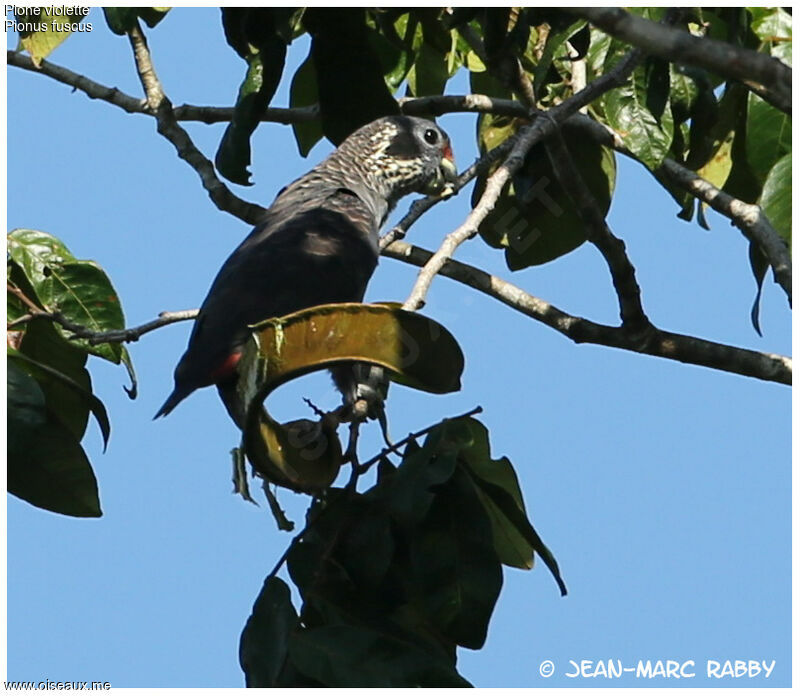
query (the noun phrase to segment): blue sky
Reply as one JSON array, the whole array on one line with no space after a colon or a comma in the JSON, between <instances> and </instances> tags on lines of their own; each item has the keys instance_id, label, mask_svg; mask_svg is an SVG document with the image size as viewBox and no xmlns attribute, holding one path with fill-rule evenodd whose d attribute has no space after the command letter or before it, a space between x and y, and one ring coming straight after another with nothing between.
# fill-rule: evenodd
<instances>
[{"instance_id":1,"label":"blue sky","mask_svg":"<svg viewBox=\"0 0 800 696\"><path fill-rule=\"evenodd\" d=\"M779 385L596 346L582 346L462 285L436 278L423 311L457 336L467 358L461 393L436 397L395 386L387 409L395 437L481 404L495 456L508 455L518 471L531 519L559 560L570 594L562 599L546 569L507 570L485 649L459 652L460 671L477 686L789 686L791 677L791 390ZM84 441L99 481L104 518L79 520L53 515L8 496L8 680L104 680L117 687L242 686L237 656L239 634L264 577L291 539L276 528L265 506L255 507L231 495L229 450L239 441L213 390L198 391L165 420L150 421L172 386L172 373L191 329L185 322L150 334L130 346L140 381L140 398L130 402L123 392L125 372L94 358L89 362L96 391L108 407L114 429L106 455L93 425ZM8 228L29 227L57 234L79 258L93 258L107 270L121 297L129 325L147 321L161 312L199 306L220 264L250 229L214 208L193 173L156 133L154 121L89 99L43 77L8 67ZM676 219L676 205L640 166L619 159L618 187L608 221L630 250L650 318L661 328L761 350L791 353L791 315L779 288L766 279L760 339L749 324L754 288L743 235L712 211L710 232ZM232 103L245 65L225 43L216 9L176 9L148 36L157 70L173 103L224 105ZM499 253L476 239L460 248L458 258L496 273L572 313L612 324L618 319L614 293L602 258L589 244L548 265L511 274ZM108 32L98 9L92 10L93 32L72 37L51 56L53 61L131 94L140 94L127 41ZM306 171L330 150L321 143L303 160L288 127L264 123L253 140L253 188L233 187L242 197L267 205L284 184ZM570 678L571 661L610 659L635 667L639 660L694 660L694 679ZM313 375L280 389L271 402L277 417L305 417L302 395L329 409L338 401L327 376ZM431 249L468 214L468 191L427 214L412 230L409 240ZM368 291L368 300L405 300L417 272L411 267L383 258ZM770 677L707 679L707 660L776 660ZM442 117L462 169L475 157L474 115ZM225 126L187 126L205 155L213 156ZM307 53L307 43L297 41L273 105L286 105L290 76ZM302 517L306 498L285 491L280 499L295 522ZM547 658L555 663L554 676L541 678L538 666ZM379 447L375 434L365 437L365 454ZM463 93L466 81L455 79L449 93Z\"/></svg>"}]
</instances>

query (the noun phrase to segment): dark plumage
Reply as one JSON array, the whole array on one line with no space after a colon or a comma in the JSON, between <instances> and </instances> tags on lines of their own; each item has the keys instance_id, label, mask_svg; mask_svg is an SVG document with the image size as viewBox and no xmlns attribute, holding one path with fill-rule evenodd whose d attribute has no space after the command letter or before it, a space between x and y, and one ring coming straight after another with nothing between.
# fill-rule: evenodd
<instances>
[{"instance_id":1,"label":"dark plumage","mask_svg":"<svg viewBox=\"0 0 800 696\"><path fill-rule=\"evenodd\" d=\"M226 396L235 384L235 367L249 333L248 325L320 304L361 301L378 259L378 232L390 211L401 197L412 192L436 192L456 176L449 139L433 122L418 118L395 116L378 119L354 132L328 158L280 192L262 221L228 258L217 275L199 313L186 350L175 371L175 388L155 417L164 416L196 389L216 383L234 420L239 420ZM334 378L341 390L348 390L348 378L337 372Z\"/></svg>"}]
</instances>

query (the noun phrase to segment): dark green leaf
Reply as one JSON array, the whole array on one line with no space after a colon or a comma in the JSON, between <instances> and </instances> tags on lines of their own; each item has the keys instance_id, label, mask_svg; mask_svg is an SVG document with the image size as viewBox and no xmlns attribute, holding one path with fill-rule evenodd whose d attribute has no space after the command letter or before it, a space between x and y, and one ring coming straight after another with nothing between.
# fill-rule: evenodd
<instances>
[{"instance_id":1,"label":"dark green leaf","mask_svg":"<svg viewBox=\"0 0 800 696\"><path fill-rule=\"evenodd\" d=\"M491 525L486 512L465 472L458 467L445 485L439 486L426 518L409 538L411 566L417 599L438 632L460 645L478 650L485 642L489 621L502 585L502 569L494 549Z\"/></svg>"},{"instance_id":2,"label":"dark green leaf","mask_svg":"<svg viewBox=\"0 0 800 696\"><path fill-rule=\"evenodd\" d=\"M540 556L553 575L563 596L567 594L567 590L562 578L555 558L543 542L525 515L519 509L511 494L503 488L485 479L473 477L474 481L486 495L490 497L522 534Z\"/></svg>"},{"instance_id":3,"label":"dark green leaf","mask_svg":"<svg viewBox=\"0 0 800 696\"><path fill-rule=\"evenodd\" d=\"M747 159L753 173L763 182L768 173L779 159L791 151L791 136L792 126L790 117L767 103L755 94L750 93L748 97L747 115L746 148Z\"/></svg>"},{"instance_id":4,"label":"dark green leaf","mask_svg":"<svg viewBox=\"0 0 800 696\"><path fill-rule=\"evenodd\" d=\"M7 425L8 429L7 452L9 460L19 461L24 454L32 447L36 432L46 423L45 397L37 381L20 368L11 360L7 360L7 404L8 412Z\"/></svg>"},{"instance_id":5,"label":"dark green leaf","mask_svg":"<svg viewBox=\"0 0 800 696\"><path fill-rule=\"evenodd\" d=\"M317 83L316 72L311 54L295 72L290 89L290 106L294 109L318 104ZM306 157L315 144L323 137L322 125L319 117L312 120L295 122L291 125L301 156Z\"/></svg>"},{"instance_id":6,"label":"dark green leaf","mask_svg":"<svg viewBox=\"0 0 800 696\"><path fill-rule=\"evenodd\" d=\"M132 359L127 348L123 345L121 348L121 362L125 367L132 385L129 387L122 386L130 399L136 399L138 392L138 383Z\"/></svg>"},{"instance_id":7,"label":"dark green leaf","mask_svg":"<svg viewBox=\"0 0 800 696\"><path fill-rule=\"evenodd\" d=\"M104 404L95 395L69 376L18 351L11 351L8 356L19 363L21 367L34 376L42 384L47 384L55 381L71 390L81 401L83 407L87 407L95 417L102 434L105 450L110 436L110 424ZM48 406L54 413L59 414L66 410L48 401ZM73 433L80 439L83 433Z\"/></svg>"},{"instance_id":8,"label":"dark green leaf","mask_svg":"<svg viewBox=\"0 0 800 696\"><path fill-rule=\"evenodd\" d=\"M413 644L367 628L344 625L333 625L295 632L290 641L289 652L290 658L295 667L305 675L329 687L351 688L368 687L468 687L469 683L458 674L453 667L435 655Z\"/></svg>"},{"instance_id":9,"label":"dark green leaf","mask_svg":"<svg viewBox=\"0 0 800 696\"><path fill-rule=\"evenodd\" d=\"M505 249L506 262L512 271L548 262L573 250L586 241L586 228L570 198L559 184L543 145L539 143L530 150L523 166L510 183L505 186L495 206L480 225L479 231L483 239L492 246ZM613 153L607 148L601 146L579 129L566 125L563 129L568 149L579 172L604 213L608 211L615 182L616 167ZM482 152L497 145L514 132L514 122L493 119L493 128L484 127L488 121L481 121ZM473 206L479 200L490 172L477 178L472 198Z\"/></svg>"},{"instance_id":10,"label":"dark green leaf","mask_svg":"<svg viewBox=\"0 0 800 696\"><path fill-rule=\"evenodd\" d=\"M505 457L495 460L491 459L490 454L488 432L485 426L475 419L470 418L466 420L473 434L472 442L459 453L459 460L469 468L471 474L498 486L509 494L521 514L526 515L524 503L516 474L510 461ZM497 504L477 486L478 496L485 508L491 522L495 550L501 562L509 566L526 569L533 567L533 548L528 539L517 528L512 520Z\"/></svg>"},{"instance_id":11,"label":"dark green leaf","mask_svg":"<svg viewBox=\"0 0 800 696\"><path fill-rule=\"evenodd\" d=\"M432 95L442 95L449 76L447 64L447 56L441 53L425 42L421 46L415 62L407 76L409 89L412 95L418 97Z\"/></svg>"},{"instance_id":12,"label":"dark green leaf","mask_svg":"<svg viewBox=\"0 0 800 696\"><path fill-rule=\"evenodd\" d=\"M569 39L587 25L586 20L577 20L563 30L549 33L540 57L536 64L533 82L534 94L539 95L549 70L554 63L554 59L558 59L563 62L570 57L566 44ZM534 47L529 44L531 51Z\"/></svg>"},{"instance_id":13,"label":"dark green leaf","mask_svg":"<svg viewBox=\"0 0 800 696\"><path fill-rule=\"evenodd\" d=\"M241 636L239 651L240 664L246 675L246 687L271 687L275 686L287 656L290 634L297 627L298 617L292 604L289 587L279 578L271 577L265 582L256 600Z\"/></svg>"},{"instance_id":14,"label":"dark green leaf","mask_svg":"<svg viewBox=\"0 0 800 696\"><path fill-rule=\"evenodd\" d=\"M411 48L410 36L417 24L409 21L409 13L405 12L393 24L391 28L393 35L391 40L378 31L370 31L368 37L371 46L379 60L386 84L390 92L394 94L407 75L414 62L414 53ZM401 39L399 35L403 35L406 39Z\"/></svg>"},{"instance_id":15,"label":"dark green leaf","mask_svg":"<svg viewBox=\"0 0 800 696\"><path fill-rule=\"evenodd\" d=\"M769 267L769 263L766 257L761 250L757 243L751 241L749 247L749 258L750 264L757 286L757 292L751 310L751 321L754 328L758 335L762 336L759 317L760 311L760 302L762 291L764 278Z\"/></svg>"},{"instance_id":16,"label":"dark green leaf","mask_svg":"<svg viewBox=\"0 0 800 696\"><path fill-rule=\"evenodd\" d=\"M146 7L142 8L137 8L140 16L147 25L148 27L153 28L164 19L164 18L171 8L167 7Z\"/></svg>"},{"instance_id":17,"label":"dark green leaf","mask_svg":"<svg viewBox=\"0 0 800 696\"><path fill-rule=\"evenodd\" d=\"M364 8L341 8L309 7L304 16L304 25L312 36L311 50L317 77L317 88L323 132L330 141L337 145L359 127L380 117L399 113L399 107L386 85L379 61L369 41Z\"/></svg>"},{"instance_id":18,"label":"dark green leaf","mask_svg":"<svg viewBox=\"0 0 800 696\"><path fill-rule=\"evenodd\" d=\"M133 28L138 18L142 18L149 27L153 28L163 19L170 8L166 7L104 7L103 10L107 24L113 33L120 35L124 35Z\"/></svg>"},{"instance_id":19,"label":"dark green leaf","mask_svg":"<svg viewBox=\"0 0 800 696\"><path fill-rule=\"evenodd\" d=\"M343 536L337 558L347 570L349 576L360 590L377 589L387 573L395 551L394 540L391 531L391 520L384 510L374 505L364 506L356 521L349 526L347 534Z\"/></svg>"},{"instance_id":20,"label":"dark green leaf","mask_svg":"<svg viewBox=\"0 0 800 696\"><path fill-rule=\"evenodd\" d=\"M283 69L286 47L281 38L275 35L271 45L250 56L248 60L248 69L244 80L240 88L232 119L225 131L215 158L215 165L222 175L234 182L243 185L252 185L248 168L251 163L250 138L257 127L277 87Z\"/></svg>"},{"instance_id":21,"label":"dark green leaf","mask_svg":"<svg viewBox=\"0 0 800 696\"><path fill-rule=\"evenodd\" d=\"M788 153L778 160L769 172L765 181L759 203L764 213L770 221L775 229L790 248L791 246L792 200L792 154Z\"/></svg>"},{"instance_id":22,"label":"dark green leaf","mask_svg":"<svg viewBox=\"0 0 800 696\"><path fill-rule=\"evenodd\" d=\"M138 16L138 8L132 7L104 7L103 10L107 24L113 33L120 35L124 35L134 26Z\"/></svg>"},{"instance_id":23,"label":"dark green leaf","mask_svg":"<svg viewBox=\"0 0 800 696\"><path fill-rule=\"evenodd\" d=\"M98 517L102 515L99 502L96 479L84 452L74 435L63 425L48 414L48 422L38 429L35 440L29 450L8 461L8 489L10 493L38 507L62 514L79 517Z\"/></svg>"},{"instance_id":24,"label":"dark green leaf","mask_svg":"<svg viewBox=\"0 0 800 696\"><path fill-rule=\"evenodd\" d=\"M735 131L731 152L732 166L731 171L723 187L725 192L747 203L756 203L761 193L763 182L753 172L748 162L746 148L747 112L746 108L740 108L734 123Z\"/></svg>"},{"instance_id":25,"label":"dark green leaf","mask_svg":"<svg viewBox=\"0 0 800 696\"><path fill-rule=\"evenodd\" d=\"M448 456L439 453L438 448L442 435L440 430L435 430L428 435L423 447L404 457L403 462L389 481L385 494L388 511L400 524L410 526L419 523L427 513L434 498L433 487L448 481L455 471L456 461L452 455Z\"/></svg>"},{"instance_id":26,"label":"dark green leaf","mask_svg":"<svg viewBox=\"0 0 800 696\"><path fill-rule=\"evenodd\" d=\"M251 185L249 167L251 160L250 138L258 126L278 86L283 70L287 46L286 41L278 32L278 26L290 10L283 8L223 8L223 23L228 41L248 63L248 69L239 90L233 116L224 134L215 158L215 165L223 176L236 183L243 185Z\"/></svg>"},{"instance_id":27,"label":"dark green leaf","mask_svg":"<svg viewBox=\"0 0 800 696\"><path fill-rule=\"evenodd\" d=\"M19 349L25 356L44 364L65 375L87 392L91 392L91 378L85 367L87 355L59 335L49 321L33 321L27 325ZM79 441L82 437L87 426L90 411L87 402L80 394L60 380L49 379L40 384L45 394L48 407Z\"/></svg>"}]
</instances>

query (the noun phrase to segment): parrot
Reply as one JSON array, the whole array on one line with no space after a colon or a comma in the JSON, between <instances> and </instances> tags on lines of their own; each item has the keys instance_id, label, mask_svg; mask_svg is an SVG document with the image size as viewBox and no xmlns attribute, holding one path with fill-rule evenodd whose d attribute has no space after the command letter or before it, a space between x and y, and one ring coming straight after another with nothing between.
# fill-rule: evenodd
<instances>
[{"instance_id":1,"label":"parrot","mask_svg":"<svg viewBox=\"0 0 800 696\"><path fill-rule=\"evenodd\" d=\"M344 139L336 150L307 173L281 190L258 224L222 265L197 315L187 348L174 371L174 389L153 418L165 416L197 389L215 384L231 417L242 428L243 413L235 398L236 367L254 324L321 304L362 301L366 287L377 265L379 253L379 231L398 201L409 193L441 193L458 179L449 136L431 120L408 116L386 116L362 126ZM348 365L332 369L334 382L350 406L358 397L358 371Z\"/></svg>"}]
</instances>

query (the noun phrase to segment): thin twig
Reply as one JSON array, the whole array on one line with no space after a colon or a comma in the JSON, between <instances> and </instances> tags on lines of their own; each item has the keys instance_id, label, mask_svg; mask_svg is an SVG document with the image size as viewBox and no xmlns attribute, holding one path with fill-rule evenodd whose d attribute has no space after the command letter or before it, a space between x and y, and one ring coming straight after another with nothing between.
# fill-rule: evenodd
<instances>
[{"instance_id":1,"label":"thin twig","mask_svg":"<svg viewBox=\"0 0 800 696\"><path fill-rule=\"evenodd\" d=\"M154 330L178 322L193 319L199 314L197 309L161 312L157 318L138 326L116 330L104 331L95 331L83 325L73 322L65 317L59 312L40 308L18 288L7 282L7 290L20 299L29 308L29 313L8 324L8 328L39 318L49 320L60 325L72 334L69 338L86 340L90 345L131 342L137 341L141 336Z\"/></svg>"},{"instance_id":2,"label":"thin twig","mask_svg":"<svg viewBox=\"0 0 800 696\"><path fill-rule=\"evenodd\" d=\"M176 311L166 311L159 313L158 318L138 326L114 331L100 332L95 332L78 325L67 327L74 334L73 338L86 339L92 345L103 343L118 343L138 341L141 336L154 330L174 323L196 319L199 309Z\"/></svg>"},{"instance_id":3,"label":"thin twig","mask_svg":"<svg viewBox=\"0 0 800 696\"><path fill-rule=\"evenodd\" d=\"M792 362L790 358L772 353L760 352L718 343L695 337L672 333L655 328L650 332L648 342L643 342L622 327L599 324L584 318L572 315L510 283L483 270L453 259L447 259L439 273L498 300L513 309L554 329L577 343L588 343L626 350L780 383L792 384ZM383 251L382 255L423 268L435 256L432 252L398 240Z\"/></svg>"},{"instance_id":4,"label":"thin twig","mask_svg":"<svg viewBox=\"0 0 800 696\"><path fill-rule=\"evenodd\" d=\"M649 54L680 63L698 66L729 79L738 80L746 85L756 83L759 87L759 94L777 108L791 115L792 70L778 59L758 52L706 37L696 37L681 29L674 28L635 16L620 8L585 7L569 7L566 11L584 18L607 33L643 50Z\"/></svg>"},{"instance_id":5,"label":"thin twig","mask_svg":"<svg viewBox=\"0 0 800 696\"><path fill-rule=\"evenodd\" d=\"M415 433L411 433L406 437L401 440L386 447L379 453L359 466L359 474L364 474L376 463L382 458L391 453L396 452L411 441L426 434L435 428L449 421L469 417L483 412L482 406L477 406L467 412L455 417L446 418L439 422L426 427Z\"/></svg>"}]
</instances>

